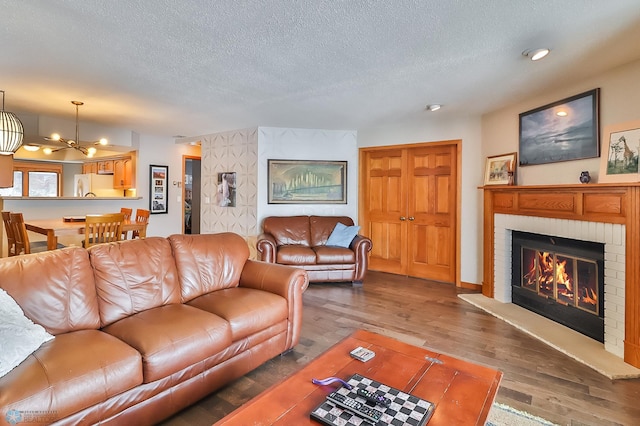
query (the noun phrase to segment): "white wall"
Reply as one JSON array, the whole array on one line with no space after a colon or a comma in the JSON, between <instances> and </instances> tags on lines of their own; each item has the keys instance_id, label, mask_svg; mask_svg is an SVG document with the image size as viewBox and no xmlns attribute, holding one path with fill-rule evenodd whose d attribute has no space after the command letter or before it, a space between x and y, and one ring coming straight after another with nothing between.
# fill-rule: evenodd
<instances>
[{"instance_id":1,"label":"white wall","mask_svg":"<svg viewBox=\"0 0 640 426\"><path fill-rule=\"evenodd\" d=\"M601 144L605 137L604 130L610 125L640 119L640 60L631 63L586 80L574 82L575 84L545 93L521 103L515 104L482 116L482 155L485 157L519 150L519 114L544 105L596 88L600 88L600 122ZM597 181L601 158L588 159L522 167L517 170L517 185L566 184L578 184L581 171L589 171L594 183Z\"/></svg>"},{"instance_id":2,"label":"white wall","mask_svg":"<svg viewBox=\"0 0 640 426\"><path fill-rule=\"evenodd\" d=\"M432 142L447 140L462 140L461 201L461 257L460 278L463 283L482 284L482 200L481 191L477 188L482 185L483 173L483 163L481 151L481 134L480 117L473 117L447 121L437 119L437 112L434 119L427 120L423 117L412 120L378 127L359 130L358 135L358 147L367 147Z\"/></svg>"},{"instance_id":3,"label":"white wall","mask_svg":"<svg viewBox=\"0 0 640 426\"><path fill-rule=\"evenodd\" d=\"M352 130L331 130L258 127L258 170L257 215L259 225L266 216L318 215L349 216L357 223L357 210L358 192L357 188L358 164L357 132ZM267 159L347 161L347 204L268 204L267 185Z\"/></svg>"},{"instance_id":4,"label":"white wall","mask_svg":"<svg viewBox=\"0 0 640 426\"><path fill-rule=\"evenodd\" d=\"M143 198L136 203L138 207L149 209L149 179L150 165L168 165L168 214L154 214L150 216L149 224L147 230L147 236L168 236L174 234L182 233L182 217L184 206L182 198L182 186L173 185L173 182L182 182L182 155L200 156L200 147L187 144L176 144L173 138L161 137L157 136L140 134L138 138L137 185L137 195Z\"/></svg>"}]
</instances>

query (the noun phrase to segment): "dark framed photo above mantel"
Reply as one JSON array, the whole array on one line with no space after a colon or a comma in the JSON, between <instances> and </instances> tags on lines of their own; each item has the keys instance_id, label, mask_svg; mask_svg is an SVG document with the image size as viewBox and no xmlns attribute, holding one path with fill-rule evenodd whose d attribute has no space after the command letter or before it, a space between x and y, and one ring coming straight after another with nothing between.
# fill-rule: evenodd
<instances>
[{"instance_id":1,"label":"dark framed photo above mantel","mask_svg":"<svg viewBox=\"0 0 640 426\"><path fill-rule=\"evenodd\" d=\"M535 165L598 157L600 153L599 130L599 89L595 89L519 114L519 165L524 166Z\"/></svg>"},{"instance_id":2,"label":"dark framed photo above mantel","mask_svg":"<svg viewBox=\"0 0 640 426\"><path fill-rule=\"evenodd\" d=\"M347 190L346 186L347 172L347 161L286 160L278 160L268 159L268 204L347 204Z\"/></svg>"},{"instance_id":3,"label":"dark framed photo above mantel","mask_svg":"<svg viewBox=\"0 0 640 426\"><path fill-rule=\"evenodd\" d=\"M167 185L168 175L168 166L154 165L150 165L150 197L149 206L150 214L161 214L168 213L168 189Z\"/></svg>"}]
</instances>

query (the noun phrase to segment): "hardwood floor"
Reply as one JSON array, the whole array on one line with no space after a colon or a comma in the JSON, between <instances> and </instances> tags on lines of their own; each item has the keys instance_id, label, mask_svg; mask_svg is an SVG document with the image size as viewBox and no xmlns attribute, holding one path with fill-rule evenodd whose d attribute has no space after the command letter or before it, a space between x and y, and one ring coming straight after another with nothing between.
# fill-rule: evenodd
<instances>
[{"instance_id":1,"label":"hardwood floor","mask_svg":"<svg viewBox=\"0 0 640 426\"><path fill-rule=\"evenodd\" d=\"M311 284L304 296L304 317L301 341L292 352L273 359L257 369L164 422L163 425L210 425L284 377L292 373L356 329L365 329L501 370L504 376L496 401L547 419L561 425L640 425L640 379L612 380L457 297L458 292L469 292L451 285L369 271L363 286L354 287L349 284Z\"/></svg>"}]
</instances>

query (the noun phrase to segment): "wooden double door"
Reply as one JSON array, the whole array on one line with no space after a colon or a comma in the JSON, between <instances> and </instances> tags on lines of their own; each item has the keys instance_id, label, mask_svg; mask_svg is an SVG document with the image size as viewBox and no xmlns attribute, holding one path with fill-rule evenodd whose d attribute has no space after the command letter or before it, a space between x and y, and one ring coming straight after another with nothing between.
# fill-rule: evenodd
<instances>
[{"instance_id":1,"label":"wooden double door","mask_svg":"<svg viewBox=\"0 0 640 426\"><path fill-rule=\"evenodd\" d=\"M441 281L458 283L457 271L458 235L457 211L458 201L458 161L460 141L448 141L423 144L360 149L361 174L360 219L362 230L373 242L368 269Z\"/></svg>"}]
</instances>

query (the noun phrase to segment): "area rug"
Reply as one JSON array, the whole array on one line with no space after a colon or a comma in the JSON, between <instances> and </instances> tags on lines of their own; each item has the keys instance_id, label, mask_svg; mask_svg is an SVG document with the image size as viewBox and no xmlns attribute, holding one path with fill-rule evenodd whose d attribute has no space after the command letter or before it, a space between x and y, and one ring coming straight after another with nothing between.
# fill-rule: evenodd
<instances>
[{"instance_id":1,"label":"area rug","mask_svg":"<svg viewBox=\"0 0 640 426\"><path fill-rule=\"evenodd\" d=\"M547 426L559 426L556 424L523 411L520 411L506 405L498 403L494 403L491 409L485 426L538 426L542 425Z\"/></svg>"}]
</instances>

